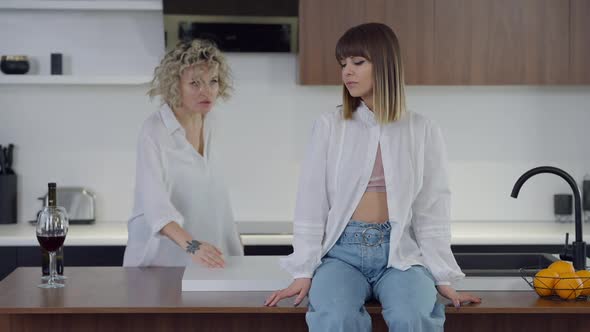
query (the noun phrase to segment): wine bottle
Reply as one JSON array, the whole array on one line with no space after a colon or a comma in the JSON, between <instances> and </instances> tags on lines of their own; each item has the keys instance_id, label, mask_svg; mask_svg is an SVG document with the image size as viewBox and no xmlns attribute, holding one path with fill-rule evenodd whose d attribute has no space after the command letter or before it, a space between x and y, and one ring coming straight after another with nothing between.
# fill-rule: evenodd
<instances>
[{"instance_id":1,"label":"wine bottle","mask_svg":"<svg viewBox=\"0 0 590 332\"><path fill-rule=\"evenodd\" d=\"M49 276L50 270L49 263L50 265L49 254L43 247L40 247L41 252L41 256L42 276Z\"/></svg>"},{"instance_id":2,"label":"wine bottle","mask_svg":"<svg viewBox=\"0 0 590 332\"><path fill-rule=\"evenodd\" d=\"M64 261L63 246L61 246L56 252L56 266L57 270L56 270L58 275L63 275L64 273ZM49 266L49 253L45 249L41 247L42 259L42 275L44 276L48 276L50 271Z\"/></svg>"},{"instance_id":3,"label":"wine bottle","mask_svg":"<svg viewBox=\"0 0 590 332\"><path fill-rule=\"evenodd\" d=\"M56 270L58 275L63 276L64 272L64 251L63 244L58 250L56 254L56 265L57 270Z\"/></svg>"}]
</instances>

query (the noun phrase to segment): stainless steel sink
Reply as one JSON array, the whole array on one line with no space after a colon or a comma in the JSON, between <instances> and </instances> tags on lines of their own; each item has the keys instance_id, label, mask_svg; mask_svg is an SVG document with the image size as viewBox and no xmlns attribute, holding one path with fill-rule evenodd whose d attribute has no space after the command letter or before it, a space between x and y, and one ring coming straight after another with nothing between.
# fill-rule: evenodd
<instances>
[{"instance_id":1,"label":"stainless steel sink","mask_svg":"<svg viewBox=\"0 0 590 332\"><path fill-rule=\"evenodd\" d=\"M543 253L454 253L457 262L466 276L521 276L521 268L530 269L528 274L538 269L542 269L547 267L553 262L559 260L551 254Z\"/></svg>"}]
</instances>

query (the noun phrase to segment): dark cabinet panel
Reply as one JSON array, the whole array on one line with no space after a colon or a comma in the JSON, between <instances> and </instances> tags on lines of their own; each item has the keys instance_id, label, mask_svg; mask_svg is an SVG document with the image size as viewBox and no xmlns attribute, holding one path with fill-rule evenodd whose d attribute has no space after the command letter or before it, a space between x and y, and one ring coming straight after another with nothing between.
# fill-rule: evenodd
<instances>
[{"instance_id":1,"label":"dark cabinet panel","mask_svg":"<svg viewBox=\"0 0 590 332\"><path fill-rule=\"evenodd\" d=\"M124 250L125 246L64 246L64 263L65 267L70 266L122 266ZM17 247L18 257L17 266L41 266L41 261L42 257L39 247Z\"/></svg>"},{"instance_id":2,"label":"dark cabinet panel","mask_svg":"<svg viewBox=\"0 0 590 332\"><path fill-rule=\"evenodd\" d=\"M64 249L64 263L66 272L68 266L122 266L125 246L66 246ZM0 281L17 267L28 267L41 266L42 258L40 247L36 246L25 246L21 247L0 247ZM39 272L41 275L41 268Z\"/></svg>"},{"instance_id":3,"label":"dark cabinet panel","mask_svg":"<svg viewBox=\"0 0 590 332\"><path fill-rule=\"evenodd\" d=\"M17 265L17 253L16 248L12 247L0 247L0 280L1 280L15 269Z\"/></svg>"},{"instance_id":4,"label":"dark cabinet panel","mask_svg":"<svg viewBox=\"0 0 590 332\"><path fill-rule=\"evenodd\" d=\"M244 254L247 256L266 256L268 255L272 256L279 255L287 255L292 254L293 250L292 246L288 245L261 245L259 246L244 246Z\"/></svg>"},{"instance_id":5,"label":"dark cabinet panel","mask_svg":"<svg viewBox=\"0 0 590 332\"><path fill-rule=\"evenodd\" d=\"M40 247L17 247L17 266L24 267L41 266L42 262L42 255Z\"/></svg>"},{"instance_id":6,"label":"dark cabinet panel","mask_svg":"<svg viewBox=\"0 0 590 332\"><path fill-rule=\"evenodd\" d=\"M163 4L163 11L165 15L175 14L178 15L201 15L224 16L252 16L256 17L269 16L297 16L297 0L216 0L204 1L168 0L162 0Z\"/></svg>"},{"instance_id":7,"label":"dark cabinet panel","mask_svg":"<svg viewBox=\"0 0 590 332\"><path fill-rule=\"evenodd\" d=\"M104 246L100 247L96 246L81 246L73 247L64 247L64 258L65 266L122 266L125 246Z\"/></svg>"}]
</instances>

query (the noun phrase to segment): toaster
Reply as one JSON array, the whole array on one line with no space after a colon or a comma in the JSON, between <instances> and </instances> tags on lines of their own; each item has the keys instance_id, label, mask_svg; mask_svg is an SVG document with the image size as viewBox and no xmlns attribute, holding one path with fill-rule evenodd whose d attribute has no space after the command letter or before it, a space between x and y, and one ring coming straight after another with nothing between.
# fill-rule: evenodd
<instances>
[{"instance_id":1,"label":"toaster","mask_svg":"<svg viewBox=\"0 0 590 332\"><path fill-rule=\"evenodd\" d=\"M56 195L57 205L65 208L68 214L70 224L91 224L95 222L95 201L96 195L86 188L82 187L58 187L56 190ZM48 196L46 193L44 196L37 198L43 201L43 206L47 206L48 202Z\"/></svg>"}]
</instances>

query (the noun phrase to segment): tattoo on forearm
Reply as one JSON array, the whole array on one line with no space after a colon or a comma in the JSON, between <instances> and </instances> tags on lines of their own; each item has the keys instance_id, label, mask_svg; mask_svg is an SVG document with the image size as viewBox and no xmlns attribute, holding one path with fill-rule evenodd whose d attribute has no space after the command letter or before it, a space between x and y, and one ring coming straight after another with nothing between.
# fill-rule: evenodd
<instances>
[{"instance_id":1,"label":"tattoo on forearm","mask_svg":"<svg viewBox=\"0 0 590 332\"><path fill-rule=\"evenodd\" d=\"M187 245L186 250L187 253L194 254L200 248L201 244L202 243L196 240L191 240L193 241L186 241Z\"/></svg>"}]
</instances>

